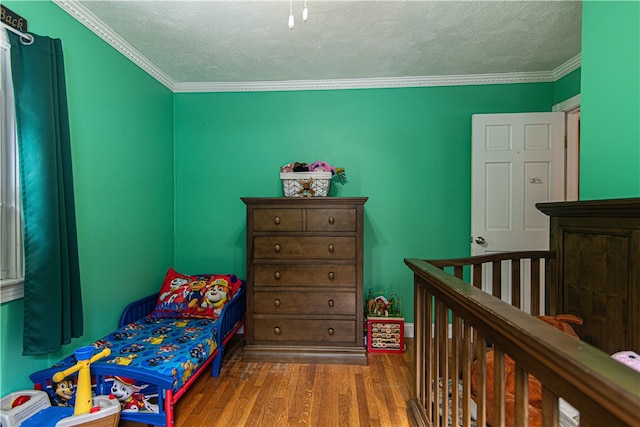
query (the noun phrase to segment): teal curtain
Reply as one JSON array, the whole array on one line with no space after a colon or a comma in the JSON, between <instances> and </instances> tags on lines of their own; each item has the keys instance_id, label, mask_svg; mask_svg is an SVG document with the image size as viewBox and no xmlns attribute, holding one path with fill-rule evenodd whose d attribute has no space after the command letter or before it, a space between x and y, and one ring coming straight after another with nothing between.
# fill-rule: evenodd
<instances>
[{"instance_id":1,"label":"teal curtain","mask_svg":"<svg viewBox=\"0 0 640 427\"><path fill-rule=\"evenodd\" d=\"M25 266L23 355L42 355L57 351L60 347L83 334L83 321L72 173L69 126L62 47L61 40L35 35L32 45L24 45L19 37L9 32L11 47L11 65L15 99L20 168L21 198L24 228L24 256Z\"/></svg>"}]
</instances>

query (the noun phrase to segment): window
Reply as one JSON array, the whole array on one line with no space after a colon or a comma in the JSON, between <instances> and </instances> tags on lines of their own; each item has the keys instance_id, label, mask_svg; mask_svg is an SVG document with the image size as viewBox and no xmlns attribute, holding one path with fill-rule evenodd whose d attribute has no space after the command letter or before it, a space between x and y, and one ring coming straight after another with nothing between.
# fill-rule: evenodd
<instances>
[{"instance_id":1,"label":"window","mask_svg":"<svg viewBox=\"0 0 640 427\"><path fill-rule=\"evenodd\" d=\"M10 61L9 51L10 47L5 31L0 31L0 105L2 112L0 116L0 243L0 264L1 268L0 285L0 302L5 302L24 297L23 284L24 270L23 266L22 221L20 206L18 154L16 139L15 111L11 78Z\"/></svg>"}]
</instances>

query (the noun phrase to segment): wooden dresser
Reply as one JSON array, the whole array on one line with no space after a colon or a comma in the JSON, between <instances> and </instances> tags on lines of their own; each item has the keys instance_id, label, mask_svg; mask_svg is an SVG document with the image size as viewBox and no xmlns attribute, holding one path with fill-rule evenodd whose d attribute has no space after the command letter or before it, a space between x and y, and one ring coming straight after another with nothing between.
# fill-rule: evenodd
<instances>
[{"instance_id":1,"label":"wooden dresser","mask_svg":"<svg viewBox=\"0 0 640 427\"><path fill-rule=\"evenodd\" d=\"M350 198L321 197L315 198L241 198L246 205L247 294L246 341L243 359L249 361L314 362L366 364L366 353L363 343L363 208L367 198Z\"/></svg>"}]
</instances>

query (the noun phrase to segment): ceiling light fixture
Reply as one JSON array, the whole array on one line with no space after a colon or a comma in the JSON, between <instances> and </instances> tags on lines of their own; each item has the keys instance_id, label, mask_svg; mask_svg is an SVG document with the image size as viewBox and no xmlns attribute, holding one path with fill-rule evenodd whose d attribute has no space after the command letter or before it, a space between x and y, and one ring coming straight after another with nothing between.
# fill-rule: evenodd
<instances>
[{"instance_id":1,"label":"ceiling light fixture","mask_svg":"<svg viewBox=\"0 0 640 427\"><path fill-rule=\"evenodd\" d=\"M290 14L288 20L288 26L291 31L294 27L294 17L292 11L292 1L294 0L290 0Z\"/></svg>"},{"instance_id":2,"label":"ceiling light fixture","mask_svg":"<svg viewBox=\"0 0 640 427\"><path fill-rule=\"evenodd\" d=\"M294 27L294 23L293 8L292 6L293 0L290 0L290 14L288 20L288 26L291 31ZM307 2L308 1L304 0L304 5L302 13L302 18L304 22L308 22L308 13Z\"/></svg>"}]
</instances>

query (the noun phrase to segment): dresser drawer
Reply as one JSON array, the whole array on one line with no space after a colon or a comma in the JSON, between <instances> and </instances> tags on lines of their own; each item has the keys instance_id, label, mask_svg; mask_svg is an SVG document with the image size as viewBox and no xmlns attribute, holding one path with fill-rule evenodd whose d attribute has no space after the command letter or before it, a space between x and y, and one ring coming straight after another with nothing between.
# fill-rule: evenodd
<instances>
[{"instance_id":1,"label":"dresser drawer","mask_svg":"<svg viewBox=\"0 0 640 427\"><path fill-rule=\"evenodd\" d=\"M355 343L356 335L356 320L311 320L284 318L264 318L260 317L255 319L254 326L254 341L291 342L337 343Z\"/></svg>"},{"instance_id":2,"label":"dresser drawer","mask_svg":"<svg viewBox=\"0 0 640 427\"><path fill-rule=\"evenodd\" d=\"M263 292L257 290L254 294L254 313L269 314L291 314L324 315L328 316L335 315L349 315L354 316L356 308L356 296L355 292L333 292L329 291L317 292L280 291L271 292L267 291Z\"/></svg>"},{"instance_id":3,"label":"dresser drawer","mask_svg":"<svg viewBox=\"0 0 640 427\"><path fill-rule=\"evenodd\" d=\"M254 259L300 258L331 259L356 259L356 237L303 237L261 236L259 237L254 237Z\"/></svg>"},{"instance_id":4,"label":"dresser drawer","mask_svg":"<svg viewBox=\"0 0 640 427\"><path fill-rule=\"evenodd\" d=\"M255 209L253 212L253 226L255 231L303 231L303 209Z\"/></svg>"},{"instance_id":5,"label":"dresser drawer","mask_svg":"<svg viewBox=\"0 0 640 427\"><path fill-rule=\"evenodd\" d=\"M307 231L355 231L357 225L355 209L307 209Z\"/></svg>"},{"instance_id":6,"label":"dresser drawer","mask_svg":"<svg viewBox=\"0 0 640 427\"><path fill-rule=\"evenodd\" d=\"M253 282L254 286L258 287L263 286L356 286L356 268L355 264L347 265L337 265L333 264L315 265L267 264L254 264Z\"/></svg>"}]
</instances>

